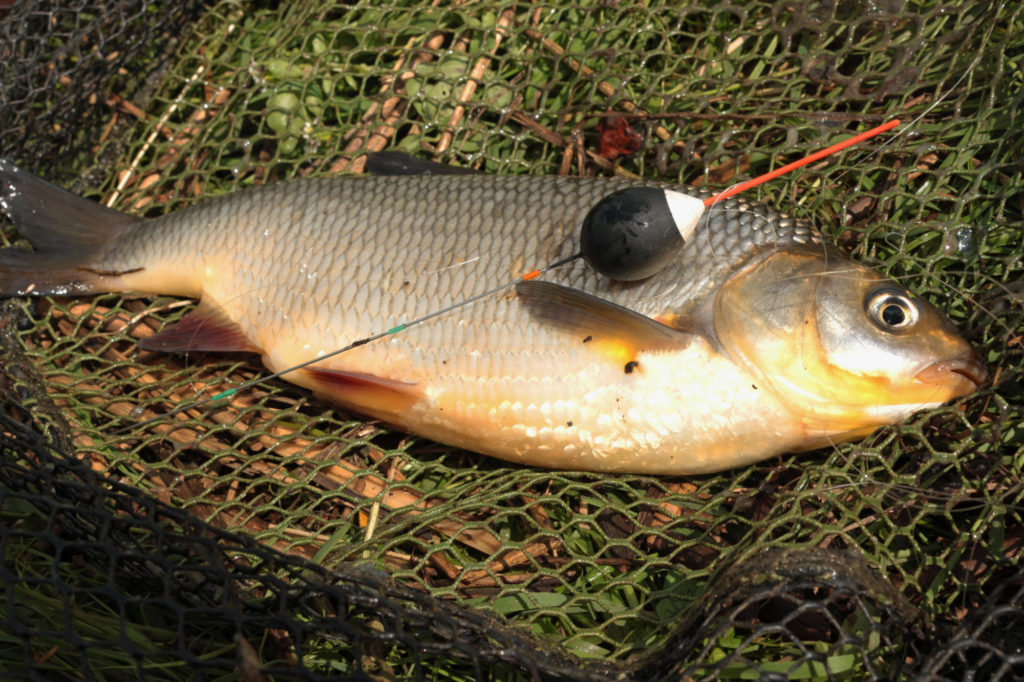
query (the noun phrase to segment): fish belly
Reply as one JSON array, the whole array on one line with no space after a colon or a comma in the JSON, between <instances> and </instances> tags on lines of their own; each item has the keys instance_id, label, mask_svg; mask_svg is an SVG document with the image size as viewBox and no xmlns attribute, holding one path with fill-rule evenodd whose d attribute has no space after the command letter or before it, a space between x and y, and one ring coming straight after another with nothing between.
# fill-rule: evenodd
<instances>
[{"instance_id":1,"label":"fish belly","mask_svg":"<svg viewBox=\"0 0 1024 682\"><path fill-rule=\"evenodd\" d=\"M607 472L702 473L756 461L793 448L803 437L803 427L768 390L758 388L744 372L704 342L695 342L678 351L638 354L632 371L567 340L566 335L536 325L516 301L478 302L477 311L433 321L323 362L327 369L348 373L372 372L407 383L411 398L405 403L336 386L308 373L293 379L328 399L428 438L526 465ZM297 341L279 345L263 359L272 370L288 367L306 356L293 352Z\"/></svg>"}]
</instances>

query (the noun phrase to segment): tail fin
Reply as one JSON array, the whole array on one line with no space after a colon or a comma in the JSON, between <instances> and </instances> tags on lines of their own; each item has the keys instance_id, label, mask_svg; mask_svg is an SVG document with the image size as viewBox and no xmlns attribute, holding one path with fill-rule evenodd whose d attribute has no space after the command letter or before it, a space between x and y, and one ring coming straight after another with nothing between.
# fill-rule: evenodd
<instances>
[{"instance_id":1,"label":"tail fin","mask_svg":"<svg viewBox=\"0 0 1024 682\"><path fill-rule=\"evenodd\" d=\"M94 262L129 229L140 220L75 195L17 168L8 161L0 159L0 209L10 217L20 233L35 247L35 251L13 248L0 249L0 296L53 294L64 295L104 291L115 288L111 274L90 269Z\"/></svg>"}]
</instances>

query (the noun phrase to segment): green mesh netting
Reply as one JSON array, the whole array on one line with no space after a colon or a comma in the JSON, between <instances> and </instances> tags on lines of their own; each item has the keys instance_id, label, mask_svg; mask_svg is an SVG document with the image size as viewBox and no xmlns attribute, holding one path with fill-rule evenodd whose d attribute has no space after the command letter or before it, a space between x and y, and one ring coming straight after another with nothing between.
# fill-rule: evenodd
<instances>
[{"instance_id":1,"label":"green mesh netting","mask_svg":"<svg viewBox=\"0 0 1024 682\"><path fill-rule=\"evenodd\" d=\"M261 375L249 357L141 354L134 339L180 317L188 306L171 299L128 300L111 295L79 300L10 301L0 310L3 389L0 546L6 614L0 622L0 669L35 679L587 679L1011 679L1024 676L1022 373L1024 250L1022 141L1024 11L1015 3L905 1L462 3L55 2L0 4L0 156L122 210L153 216L236 188L295 176L360 171L367 152L391 148L495 173L636 175L719 188L756 175L895 115L911 124L904 134L858 148L752 191L761 201L815 221L842 249L908 284L948 313L992 365L995 386L856 443L710 476L675 478L564 473L523 468L405 436L337 410L280 380L240 393L226 403L121 434L114 429ZM632 154L612 136L618 118L632 127Z\"/></svg>"}]
</instances>

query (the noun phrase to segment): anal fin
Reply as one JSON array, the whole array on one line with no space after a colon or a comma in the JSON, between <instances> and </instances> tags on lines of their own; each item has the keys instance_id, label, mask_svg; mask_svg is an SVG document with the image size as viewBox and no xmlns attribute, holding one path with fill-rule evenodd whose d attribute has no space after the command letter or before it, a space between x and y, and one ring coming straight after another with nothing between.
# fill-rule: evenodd
<instances>
[{"instance_id":1,"label":"anal fin","mask_svg":"<svg viewBox=\"0 0 1024 682\"><path fill-rule=\"evenodd\" d=\"M171 327L140 341L138 345L143 349L170 352L204 351L223 352L261 352L259 348L246 336L237 323L230 319L219 306L202 300L197 308Z\"/></svg>"},{"instance_id":2,"label":"anal fin","mask_svg":"<svg viewBox=\"0 0 1024 682\"><path fill-rule=\"evenodd\" d=\"M423 391L419 384L389 379L365 373L309 367L302 370L311 381L309 383L316 394L326 399L331 400L378 415L390 414L399 416L423 398Z\"/></svg>"}]
</instances>

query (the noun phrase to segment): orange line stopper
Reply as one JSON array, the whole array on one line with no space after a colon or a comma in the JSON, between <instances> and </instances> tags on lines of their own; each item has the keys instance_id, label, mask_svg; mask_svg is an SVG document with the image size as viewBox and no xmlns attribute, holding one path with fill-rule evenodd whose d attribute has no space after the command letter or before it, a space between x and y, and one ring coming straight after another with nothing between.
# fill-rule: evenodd
<instances>
[{"instance_id":1,"label":"orange line stopper","mask_svg":"<svg viewBox=\"0 0 1024 682\"><path fill-rule=\"evenodd\" d=\"M811 154L797 161L788 164L770 172L736 185L718 194L712 196L704 200L705 207L709 207L718 201L735 195L763 183L854 145L896 127L901 123L897 118Z\"/></svg>"}]
</instances>

